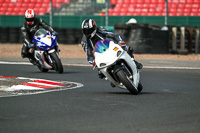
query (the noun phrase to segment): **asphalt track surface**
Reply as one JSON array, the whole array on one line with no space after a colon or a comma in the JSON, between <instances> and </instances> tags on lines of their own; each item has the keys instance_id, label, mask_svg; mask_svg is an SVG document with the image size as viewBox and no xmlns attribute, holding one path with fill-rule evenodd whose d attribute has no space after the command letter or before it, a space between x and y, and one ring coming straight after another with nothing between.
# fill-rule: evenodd
<instances>
[{"instance_id":1,"label":"asphalt track surface","mask_svg":"<svg viewBox=\"0 0 200 133\"><path fill-rule=\"evenodd\" d=\"M97 77L97 70L92 71L92 67L88 66L70 65L70 64L78 64L85 61L76 61L70 60L70 62L66 61L63 61L64 67L64 74L58 74L53 71L46 73L40 73L35 66L23 64L0 64L0 75L24 77L45 79L59 81L70 81L80 83L84 85L83 87L70 90L57 91L53 92L32 95L28 95L9 97L0 97L0 133L78 133L161 133L199 133L200 129L200 62L158 61L140 61L145 65L141 72L141 80L144 87L140 95L131 95L128 91L117 88L112 88L108 82Z\"/></svg>"}]
</instances>

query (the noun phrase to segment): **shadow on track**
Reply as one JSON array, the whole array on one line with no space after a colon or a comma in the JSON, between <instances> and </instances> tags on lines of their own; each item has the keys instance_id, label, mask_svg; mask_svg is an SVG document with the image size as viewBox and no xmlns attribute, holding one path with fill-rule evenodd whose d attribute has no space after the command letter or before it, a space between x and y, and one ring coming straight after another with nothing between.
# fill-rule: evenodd
<instances>
[{"instance_id":1,"label":"shadow on track","mask_svg":"<svg viewBox=\"0 0 200 133\"><path fill-rule=\"evenodd\" d=\"M111 94L124 95L133 95L129 92L109 92L107 93ZM153 92L142 92L137 95L140 95L153 94L157 94Z\"/></svg>"}]
</instances>

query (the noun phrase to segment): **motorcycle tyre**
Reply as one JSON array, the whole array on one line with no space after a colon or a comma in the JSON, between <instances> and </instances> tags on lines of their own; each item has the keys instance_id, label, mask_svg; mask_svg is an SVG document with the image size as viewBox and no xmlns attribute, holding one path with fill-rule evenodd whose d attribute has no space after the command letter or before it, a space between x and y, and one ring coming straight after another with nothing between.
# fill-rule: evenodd
<instances>
[{"instance_id":1,"label":"motorcycle tyre","mask_svg":"<svg viewBox=\"0 0 200 133\"><path fill-rule=\"evenodd\" d=\"M50 56L51 56L53 61L55 63L55 67L54 65L56 71L59 73L63 73L63 66L60 59L59 58L55 52L51 53Z\"/></svg>"},{"instance_id":2,"label":"motorcycle tyre","mask_svg":"<svg viewBox=\"0 0 200 133\"><path fill-rule=\"evenodd\" d=\"M38 69L42 72L48 72L50 70L42 67L41 67L40 63L38 66L37 64Z\"/></svg>"},{"instance_id":3,"label":"motorcycle tyre","mask_svg":"<svg viewBox=\"0 0 200 133\"><path fill-rule=\"evenodd\" d=\"M138 93L140 93L142 91L143 87L142 83L140 82L139 81L138 88Z\"/></svg>"},{"instance_id":4,"label":"motorcycle tyre","mask_svg":"<svg viewBox=\"0 0 200 133\"><path fill-rule=\"evenodd\" d=\"M132 84L123 70L119 70L116 74L119 79L123 84L129 91L131 94L136 95L138 94L138 91Z\"/></svg>"}]
</instances>

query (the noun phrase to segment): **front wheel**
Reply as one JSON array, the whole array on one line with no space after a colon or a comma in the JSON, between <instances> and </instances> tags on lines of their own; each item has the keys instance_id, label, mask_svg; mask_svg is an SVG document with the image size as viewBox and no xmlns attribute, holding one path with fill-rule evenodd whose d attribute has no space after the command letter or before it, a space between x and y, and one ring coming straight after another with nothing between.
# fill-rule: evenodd
<instances>
[{"instance_id":1,"label":"front wheel","mask_svg":"<svg viewBox=\"0 0 200 133\"><path fill-rule=\"evenodd\" d=\"M32 59L29 58L30 62L34 65L36 65L41 72L48 72L49 70L50 69L43 68L40 63L35 63L37 62L34 63Z\"/></svg>"},{"instance_id":2,"label":"front wheel","mask_svg":"<svg viewBox=\"0 0 200 133\"><path fill-rule=\"evenodd\" d=\"M53 62L53 66L55 70L59 73L63 73L63 67L60 59L56 53L57 52L54 52L50 54L51 57Z\"/></svg>"},{"instance_id":3,"label":"front wheel","mask_svg":"<svg viewBox=\"0 0 200 133\"><path fill-rule=\"evenodd\" d=\"M142 91L143 87L142 83L140 82L139 81L138 88L138 93L140 93Z\"/></svg>"},{"instance_id":4,"label":"front wheel","mask_svg":"<svg viewBox=\"0 0 200 133\"><path fill-rule=\"evenodd\" d=\"M138 90L136 89L132 83L132 82L125 73L122 69L120 70L116 73L116 74L119 79L122 83L129 91L131 94L136 95L138 94Z\"/></svg>"}]
</instances>

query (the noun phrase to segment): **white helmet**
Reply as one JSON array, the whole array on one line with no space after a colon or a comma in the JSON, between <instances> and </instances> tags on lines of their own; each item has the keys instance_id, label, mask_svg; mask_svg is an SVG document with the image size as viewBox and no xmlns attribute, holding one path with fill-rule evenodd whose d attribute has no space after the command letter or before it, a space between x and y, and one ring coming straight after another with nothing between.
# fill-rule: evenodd
<instances>
[{"instance_id":1,"label":"white helmet","mask_svg":"<svg viewBox=\"0 0 200 133\"><path fill-rule=\"evenodd\" d=\"M25 16L25 20L26 20L28 25L33 25L35 20L35 13L33 9L28 9L27 11L26 9Z\"/></svg>"}]
</instances>

